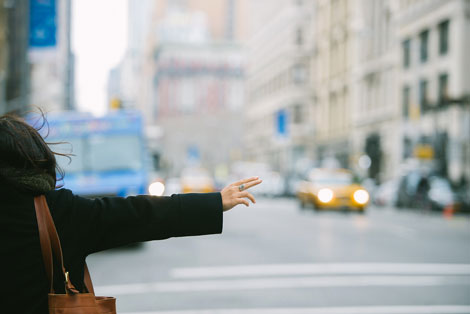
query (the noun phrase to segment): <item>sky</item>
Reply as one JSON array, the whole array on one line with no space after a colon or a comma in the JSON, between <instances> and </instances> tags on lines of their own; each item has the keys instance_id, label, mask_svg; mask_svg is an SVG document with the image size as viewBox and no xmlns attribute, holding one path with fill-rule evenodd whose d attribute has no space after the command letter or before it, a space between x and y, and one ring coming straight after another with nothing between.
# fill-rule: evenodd
<instances>
[{"instance_id":1,"label":"sky","mask_svg":"<svg viewBox=\"0 0 470 314\"><path fill-rule=\"evenodd\" d=\"M127 44L127 23L128 15L127 0L72 0L72 48L76 58L75 69L75 77L76 99L79 110L91 112L97 115L104 113L108 105L106 92L108 75L111 68L117 65L124 55Z\"/></svg>"}]
</instances>

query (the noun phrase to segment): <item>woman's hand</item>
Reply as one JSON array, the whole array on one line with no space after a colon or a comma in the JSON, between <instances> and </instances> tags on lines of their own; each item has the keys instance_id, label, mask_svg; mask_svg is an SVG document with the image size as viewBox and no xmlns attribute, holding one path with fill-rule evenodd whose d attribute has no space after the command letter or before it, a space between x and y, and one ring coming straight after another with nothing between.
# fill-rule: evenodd
<instances>
[{"instance_id":1,"label":"woman's hand","mask_svg":"<svg viewBox=\"0 0 470 314\"><path fill-rule=\"evenodd\" d=\"M247 199L251 200L252 203L256 203L255 199L252 194L247 191L246 190L261 183L263 181L257 177L252 177L250 178L241 180L231 184L225 187L221 192L223 207L223 211L227 211L239 204L243 204L249 207L249 202Z\"/></svg>"}]
</instances>

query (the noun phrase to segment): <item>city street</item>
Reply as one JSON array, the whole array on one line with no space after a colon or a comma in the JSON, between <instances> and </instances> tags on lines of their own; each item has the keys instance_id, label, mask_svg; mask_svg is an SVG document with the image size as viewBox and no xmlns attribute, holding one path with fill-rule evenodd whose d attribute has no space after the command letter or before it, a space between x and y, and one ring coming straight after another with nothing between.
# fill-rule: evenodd
<instances>
[{"instance_id":1,"label":"city street","mask_svg":"<svg viewBox=\"0 0 470 314\"><path fill-rule=\"evenodd\" d=\"M295 199L260 199L257 204L248 208L240 206L224 214L224 234L189 238L178 238L148 243L138 247L117 249L89 256L88 261L97 294L117 296L118 313L231 313L343 313L470 313L470 216L445 217L440 214L372 207L363 215L354 213L301 211Z\"/></svg>"}]
</instances>

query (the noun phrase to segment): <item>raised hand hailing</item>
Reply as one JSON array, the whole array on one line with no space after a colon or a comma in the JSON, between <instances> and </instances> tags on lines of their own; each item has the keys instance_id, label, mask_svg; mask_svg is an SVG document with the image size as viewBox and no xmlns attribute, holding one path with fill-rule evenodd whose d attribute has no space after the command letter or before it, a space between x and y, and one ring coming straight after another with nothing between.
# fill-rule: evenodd
<instances>
[{"instance_id":1,"label":"raised hand hailing","mask_svg":"<svg viewBox=\"0 0 470 314\"><path fill-rule=\"evenodd\" d=\"M223 207L223 211L227 211L239 204L243 204L248 207L250 199L252 203L256 203L255 199L252 194L246 190L261 183L263 181L258 177L250 177L252 178L243 179L239 181L233 183L225 187L221 192Z\"/></svg>"}]
</instances>

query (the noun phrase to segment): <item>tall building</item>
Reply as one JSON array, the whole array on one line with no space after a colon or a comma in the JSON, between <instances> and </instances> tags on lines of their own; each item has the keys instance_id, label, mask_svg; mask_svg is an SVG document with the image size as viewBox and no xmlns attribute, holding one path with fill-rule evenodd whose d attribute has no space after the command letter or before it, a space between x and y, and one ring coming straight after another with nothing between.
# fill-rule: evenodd
<instances>
[{"instance_id":1,"label":"tall building","mask_svg":"<svg viewBox=\"0 0 470 314\"><path fill-rule=\"evenodd\" d=\"M144 51L150 28L154 1L150 0L134 1L128 0L128 36L127 45L124 57L118 65L109 72L107 94L109 103L118 100L123 108L136 108L142 83L145 83L141 79L141 75L144 59L145 61Z\"/></svg>"},{"instance_id":2,"label":"tall building","mask_svg":"<svg viewBox=\"0 0 470 314\"><path fill-rule=\"evenodd\" d=\"M350 153L352 146L350 138L352 123L351 119L353 94L352 89L352 73L353 61L357 52L352 32L353 28L355 9L357 5L357 0L319 0L314 2L313 34L316 42L313 57L312 90L313 88L316 159L321 162L330 159L335 159L342 167L349 167L352 157Z\"/></svg>"},{"instance_id":3,"label":"tall building","mask_svg":"<svg viewBox=\"0 0 470 314\"><path fill-rule=\"evenodd\" d=\"M254 1L250 3L250 11L251 36L247 43L247 75L246 86L247 96L245 112L246 123L244 140L245 146L245 157L249 160L268 163L274 170L279 171L285 176L294 173L297 166L303 159L312 157L313 145L313 129L311 95L308 88L309 84L310 57L312 48L312 37L309 33L309 23L312 17L312 7L308 1L270 1Z\"/></svg>"},{"instance_id":4,"label":"tall building","mask_svg":"<svg viewBox=\"0 0 470 314\"><path fill-rule=\"evenodd\" d=\"M254 1L244 0L155 0L154 21L161 21L170 11L182 11L203 12L206 17L207 23L208 33L212 40L217 41L235 41L239 42L245 40L248 34L248 29L245 20L249 4Z\"/></svg>"},{"instance_id":5,"label":"tall building","mask_svg":"<svg viewBox=\"0 0 470 314\"><path fill-rule=\"evenodd\" d=\"M162 135L158 142L165 149L161 151L162 158L169 167L172 174L178 175L180 170L187 166L200 165L210 169L214 169L219 166L227 166L236 150L241 147L242 116L241 111L243 103L243 65L239 47L235 45L218 43L206 44L196 47L192 44L162 44L156 52L156 70L153 77L154 93L153 111L151 116L146 117L155 121L162 131Z\"/></svg>"},{"instance_id":6,"label":"tall building","mask_svg":"<svg viewBox=\"0 0 470 314\"><path fill-rule=\"evenodd\" d=\"M30 100L32 104L41 107L46 111L69 110L74 109L74 58L71 49L71 0L57 1L39 1L35 0L31 2L31 14L28 59L30 63ZM46 16L43 12L47 12Z\"/></svg>"},{"instance_id":7,"label":"tall building","mask_svg":"<svg viewBox=\"0 0 470 314\"><path fill-rule=\"evenodd\" d=\"M439 1L433 0L420 0L418 1L400 1L397 16L397 29L400 46L400 56L398 90L400 97L402 120L401 131L403 159L419 156L422 160L428 158L437 171L457 182L466 174L467 181L470 177L470 83L470 61L467 55L470 45L470 1L464 0Z\"/></svg>"},{"instance_id":8,"label":"tall building","mask_svg":"<svg viewBox=\"0 0 470 314\"><path fill-rule=\"evenodd\" d=\"M236 15L244 1L191 1L155 1L150 28L143 53L144 59L141 68L137 107L144 113L149 141L149 146L162 162L170 175L178 175L184 167L198 164L211 169L219 167L227 168L230 161L241 149L241 111L243 103L243 53L241 47L237 42L241 33L236 26L242 15L237 20Z\"/></svg>"},{"instance_id":9,"label":"tall building","mask_svg":"<svg viewBox=\"0 0 470 314\"><path fill-rule=\"evenodd\" d=\"M0 41L2 44L0 46L0 112L19 111L23 111L29 109L29 65L27 57L28 45L28 39L29 1L11 1L1 0L0 5Z\"/></svg>"},{"instance_id":10,"label":"tall building","mask_svg":"<svg viewBox=\"0 0 470 314\"><path fill-rule=\"evenodd\" d=\"M401 155L401 139L397 132L401 114L398 104L399 99L396 87L399 48L395 28L395 12L397 8L397 2L392 0L381 0L377 1L359 0L354 8L354 20L352 24L352 34L356 49L353 62L353 93L351 119L352 135L350 139L352 146L351 167L378 181L393 177L402 160ZM367 156L370 164L361 169L358 162L361 156Z\"/></svg>"}]
</instances>

